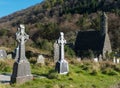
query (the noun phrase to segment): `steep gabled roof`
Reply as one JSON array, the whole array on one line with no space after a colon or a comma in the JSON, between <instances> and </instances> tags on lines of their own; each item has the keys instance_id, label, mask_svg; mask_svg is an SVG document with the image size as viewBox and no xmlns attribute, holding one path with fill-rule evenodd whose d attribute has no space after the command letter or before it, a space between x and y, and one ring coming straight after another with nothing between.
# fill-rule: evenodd
<instances>
[{"instance_id":1,"label":"steep gabled roof","mask_svg":"<svg viewBox=\"0 0 120 88\"><path fill-rule=\"evenodd\" d=\"M76 39L75 46L75 50L81 51L88 50L98 51L102 51L103 49L105 37L106 36L102 36L100 32L101 31L79 31Z\"/></svg>"}]
</instances>

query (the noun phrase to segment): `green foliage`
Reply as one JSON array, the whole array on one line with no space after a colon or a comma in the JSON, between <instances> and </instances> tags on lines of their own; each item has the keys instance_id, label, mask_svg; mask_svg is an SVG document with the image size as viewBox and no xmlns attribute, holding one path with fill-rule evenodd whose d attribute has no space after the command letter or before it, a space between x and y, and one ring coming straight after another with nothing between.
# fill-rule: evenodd
<instances>
[{"instance_id":1,"label":"green foliage","mask_svg":"<svg viewBox=\"0 0 120 88\"><path fill-rule=\"evenodd\" d=\"M44 39L53 40L57 38L59 34L60 31L57 24L55 23L50 23L52 22L45 24L37 24L37 27L41 30L38 32L37 33L41 32L40 33L40 35L38 35Z\"/></svg>"},{"instance_id":2,"label":"green foliage","mask_svg":"<svg viewBox=\"0 0 120 88\"><path fill-rule=\"evenodd\" d=\"M50 79L58 79L59 75L56 71L52 70L50 72L49 70L48 77Z\"/></svg>"},{"instance_id":3,"label":"green foliage","mask_svg":"<svg viewBox=\"0 0 120 88\"><path fill-rule=\"evenodd\" d=\"M51 41L50 43L49 41L44 39L38 38L37 43L37 47L39 47L39 48L44 50L51 51L53 50L53 46Z\"/></svg>"},{"instance_id":4,"label":"green foliage","mask_svg":"<svg viewBox=\"0 0 120 88\"><path fill-rule=\"evenodd\" d=\"M75 53L73 49L72 49L66 45L65 48L65 53L67 57L73 57L71 58L75 57Z\"/></svg>"},{"instance_id":5,"label":"green foliage","mask_svg":"<svg viewBox=\"0 0 120 88\"><path fill-rule=\"evenodd\" d=\"M29 61L31 64L35 64L37 61L37 59L35 58L30 58Z\"/></svg>"},{"instance_id":6,"label":"green foliage","mask_svg":"<svg viewBox=\"0 0 120 88\"><path fill-rule=\"evenodd\" d=\"M87 28L87 24L86 26L87 21L86 23L87 15L83 15L83 17L82 18L78 18L80 19L75 23L79 26L80 26L82 30L86 30Z\"/></svg>"},{"instance_id":7,"label":"green foliage","mask_svg":"<svg viewBox=\"0 0 120 88\"><path fill-rule=\"evenodd\" d=\"M100 16L96 17L98 18L93 19L91 23L90 28L97 30L98 30L102 29L100 27L101 24L100 23Z\"/></svg>"},{"instance_id":8,"label":"green foliage","mask_svg":"<svg viewBox=\"0 0 120 88\"><path fill-rule=\"evenodd\" d=\"M10 72L12 68L9 66L9 64L4 61L0 61L0 72Z\"/></svg>"},{"instance_id":9,"label":"green foliage","mask_svg":"<svg viewBox=\"0 0 120 88\"><path fill-rule=\"evenodd\" d=\"M0 36L4 36L8 34L8 30L4 29L0 29Z\"/></svg>"},{"instance_id":10,"label":"green foliage","mask_svg":"<svg viewBox=\"0 0 120 88\"><path fill-rule=\"evenodd\" d=\"M118 72L117 72L111 68L106 68L105 69L104 68L102 72L103 74L114 75L118 75Z\"/></svg>"},{"instance_id":11,"label":"green foliage","mask_svg":"<svg viewBox=\"0 0 120 88\"><path fill-rule=\"evenodd\" d=\"M95 63L91 61L82 61L77 63L79 64L69 64L69 73L65 75L61 75L57 73L54 69L55 66L51 64L53 64L53 63L49 61L49 64L43 66L39 64L31 64L32 75L33 74L34 74L34 78L33 80L20 85L18 85L14 84L13 86L5 85L5 87L9 88L13 87L11 88L80 88L78 87L85 88L93 88L93 86L97 88L109 88L120 81L119 76L120 74L118 69L116 70L113 69L117 68L116 65L113 64L108 62ZM118 66L119 68L119 65Z\"/></svg>"}]
</instances>

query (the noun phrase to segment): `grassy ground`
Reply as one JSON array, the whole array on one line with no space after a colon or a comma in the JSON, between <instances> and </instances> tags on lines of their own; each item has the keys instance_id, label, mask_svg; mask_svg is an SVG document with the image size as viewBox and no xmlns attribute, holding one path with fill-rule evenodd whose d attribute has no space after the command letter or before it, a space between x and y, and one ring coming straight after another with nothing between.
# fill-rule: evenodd
<instances>
[{"instance_id":1,"label":"grassy ground","mask_svg":"<svg viewBox=\"0 0 120 88\"><path fill-rule=\"evenodd\" d=\"M37 64L31 64L32 72L33 75L36 75L33 80L25 83L21 85L15 84L11 86L10 85L0 86L0 88L110 88L116 84L120 83L120 65L116 65L110 62L107 62L95 63L91 61L89 61L77 62L76 60L72 60L68 62L70 63L69 66L70 70L68 74L66 75L60 75L54 71L54 63L48 63L51 61L47 61L45 65Z\"/></svg>"}]
</instances>

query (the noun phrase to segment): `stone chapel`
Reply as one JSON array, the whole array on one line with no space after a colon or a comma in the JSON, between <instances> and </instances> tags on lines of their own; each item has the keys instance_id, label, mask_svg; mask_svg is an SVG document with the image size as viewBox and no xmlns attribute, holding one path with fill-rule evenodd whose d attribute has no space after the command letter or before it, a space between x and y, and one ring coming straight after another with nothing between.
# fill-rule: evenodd
<instances>
[{"instance_id":1,"label":"stone chapel","mask_svg":"<svg viewBox=\"0 0 120 88\"><path fill-rule=\"evenodd\" d=\"M76 40L75 43L75 50L77 55L81 57L82 57L84 51L84 53L87 51L92 50L94 55L94 56L99 57L97 56L102 55L103 57L103 59L106 55L106 53L110 53L112 51L111 46L111 45L108 33L108 18L105 12L101 15L101 27L100 31L93 30L83 31L79 31L77 34Z\"/></svg>"}]
</instances>

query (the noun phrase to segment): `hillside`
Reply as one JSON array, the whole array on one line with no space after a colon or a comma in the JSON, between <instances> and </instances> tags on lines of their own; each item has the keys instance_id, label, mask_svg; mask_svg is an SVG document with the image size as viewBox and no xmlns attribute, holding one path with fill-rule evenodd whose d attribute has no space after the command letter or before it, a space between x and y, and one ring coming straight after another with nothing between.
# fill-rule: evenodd
<instances>
[{"instance_id":1,"label":"hillside","mask_svg":"<svg viewBox=\"0 0 120 88\"><path fill-rule=\"evenodd\" d=\"M9 46L15 46L14 34L15 34L17 26L21 23L25 24L26 28L26 32L30 35L30 38L29 45L32 45L34 47L43 47L44 42L46 42L57 39L60 31L63 31L68 42L74 42L74 41L76 37L76 31L81 30L85 30L92 29L99 30L100 28L100 17L101 11L105 11L107 14L109 18L109 33L113 49L120 49L120 41L119 43L120 37L120 0L46 0L41 3L23 10L21 11L16 12L12 14L2 18L0 18L0 45ZM51 46L51 43L49 43L48 46Z\"/></svg>"}]
</instances>

